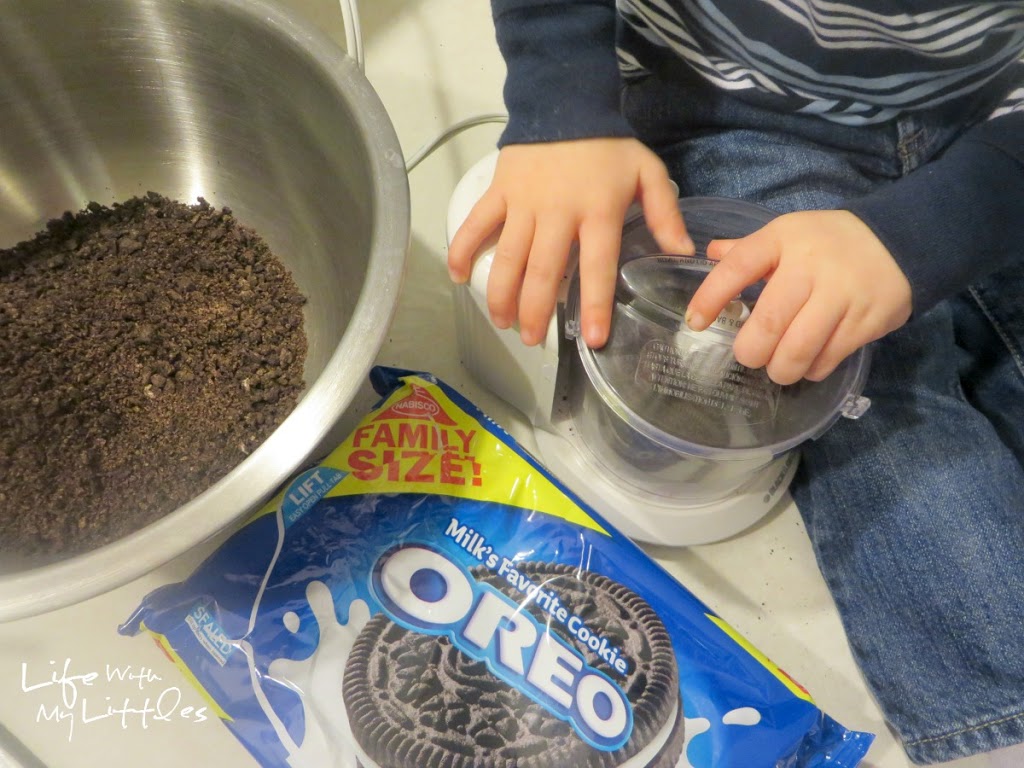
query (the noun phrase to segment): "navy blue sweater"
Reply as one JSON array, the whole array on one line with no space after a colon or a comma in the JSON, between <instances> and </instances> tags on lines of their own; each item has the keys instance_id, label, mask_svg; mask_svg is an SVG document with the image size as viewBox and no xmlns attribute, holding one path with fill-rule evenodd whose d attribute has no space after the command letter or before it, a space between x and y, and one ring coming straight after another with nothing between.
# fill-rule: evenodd
<instances>
[{"instance_id":1,"label":"navy blue sweater","mask_svg":"<svg viewBox=\"0 0 1024 768\"><path fill-rule=\"evenodd\" d=\"M500 145L634 134L618 106L623 79L643 77L654 70L664 74L669 59L733 95L782 111L811 114L845 125L885 123L907 112L956 103L958 98L988 90L1005 101L989 118L969 127L940 157L875 192L845 205L869 225L893 255L911 282L915 313L920 313L1012 260L1024 258L1024 66L1019 62L1024 46L1024 2L957 2L950 0L851 0L846 4L806 0L619 0L617 10L615 0L491 0L498 42L508 70L504 95L510 119Z\"/></svg>"}]
</instances>

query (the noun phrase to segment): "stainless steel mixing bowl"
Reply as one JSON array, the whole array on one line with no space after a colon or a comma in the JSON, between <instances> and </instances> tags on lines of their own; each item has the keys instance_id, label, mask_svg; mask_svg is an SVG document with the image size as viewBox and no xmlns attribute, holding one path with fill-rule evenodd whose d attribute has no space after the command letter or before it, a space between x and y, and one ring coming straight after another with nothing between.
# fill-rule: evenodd
<instances>
[{"instance_id":1,"label":"stainless steel mixing bowl","mask_svg":"<svg viewBox=\"0 0 1024 768\"><path fill-rule=\"evenodd\" d=\"M305 460L338 421L357 392L382 343L395 308L408 245L410 218L407 178L394 129L375 92L351 60L328 39L263 0L0 0L0 247L7 247L38 232L49 219L93 201L110 203L152 190L187 203L202 195L215 205L230 205L238 219L260 233L289 268L308 299L305 320L310 349L305 369L307 392L292 414L259 448L218 483L155 524L103 548L56 563L0 560L0 620L22 617L76 602L130 581L204 541L254 509Z\"/></svg>"}]
</instances>

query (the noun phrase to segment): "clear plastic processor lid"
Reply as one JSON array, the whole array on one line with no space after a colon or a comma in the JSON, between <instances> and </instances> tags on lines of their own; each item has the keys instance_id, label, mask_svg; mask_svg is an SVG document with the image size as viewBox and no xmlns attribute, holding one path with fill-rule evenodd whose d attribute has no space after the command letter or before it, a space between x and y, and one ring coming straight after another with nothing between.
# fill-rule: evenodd
<instances>
[{"instance_id":1,"label":"clear plastic processor lid","mask_svg":"<svg viewBox=\"0 0 1024 768\"><path fill-rule=\"evenodd\" d=\"M867 353L862 349L846 360L826 380L782 386L770 381L764 369L748 369L733 357L732 342L756 303L763 284L753 285L732 301L706 331L694 332L683 322L688 303L714 263L702 256L710 239L745 236L775 216L759 206L714 198L690 198L679 202L697 249L697 257L661 255L641 219L631 219L624 229L622 255L609 340L601 350L592 350L572 330L579 327L578 274L570 289L566 320L570 334L575 336L584 371L602 400L626 425L648 439L684 454L733 460L768 452L777 455L824 432L841 414L857 417L867 405L859 396L867 371Z\"/></svg>"}]
</instances>

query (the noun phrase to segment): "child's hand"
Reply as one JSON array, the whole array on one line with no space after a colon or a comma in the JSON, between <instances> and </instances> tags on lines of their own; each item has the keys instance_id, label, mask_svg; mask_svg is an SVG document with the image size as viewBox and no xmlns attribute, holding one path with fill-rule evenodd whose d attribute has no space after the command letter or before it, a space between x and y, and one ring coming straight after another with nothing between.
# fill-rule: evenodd
<instances>
[{"instance_id":1,"label":"child's hand","mask_svg":"<svg viewBox=\"0 0 1024 768\"><path fill-rule=\"evenodd\" d=\"M487 297L492 322L499 328L509 328L518 319L522 341L530 346L544 340L557 297L557 292L574 240L580 243L582 334L588 345L599 348L606 342L609 331L624 217L631 202L641 199L647 225L661 248L669 252L693 254L693 247L678 209L676 194L662 162L638 140L627 138L604 138L562 142L507 146L501 150L492 183L453 238L447 260L452 279L459 284L468 280L474 254L486 238L504 222L489 275Z\"/></svg>"},{"instance_id":2,"label":"child's hand","mask_svg":"<svg viewBox=\"0 0 1024 768\"><path fill-rule=\"evenodd\" d=\"M807 211L783 215L743 239L713 241L708 248L708 257L720 259L691 300L686 319L691 328L702 331L726 304L745 288L763 278L768 283L734 342L735 358L751 369L766 366L769 377L778 384L791 384L805 377L816 382L830 374L845 358L864 345L901 327L910 317L912 296L909 282L884 245L860 219L848 211Z\"/></svg>"}]
</instances>

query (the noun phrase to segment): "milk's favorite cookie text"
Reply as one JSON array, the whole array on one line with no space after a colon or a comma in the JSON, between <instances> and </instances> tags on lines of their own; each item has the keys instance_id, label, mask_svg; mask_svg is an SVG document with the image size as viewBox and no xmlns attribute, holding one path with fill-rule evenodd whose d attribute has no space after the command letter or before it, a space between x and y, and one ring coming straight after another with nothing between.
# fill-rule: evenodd
<instances>
[{"instance_id":1,"label":"milk's favorite cookie text","mask_svg":"<svg viewBox=\"0 0 1024 768\"><path fill-rule=\"evenodd\" d=\"M572 613L562 602L554 590L547 590L516 569L516 561L497 552L489 543L485 535L462 523L453 516L444 533L471 555L499 576L547 614L568 628L569 632L621 675L626 675L630 666L617 646L601 633L590 628L581 617Z\"/></svg>"}]
</instances>

